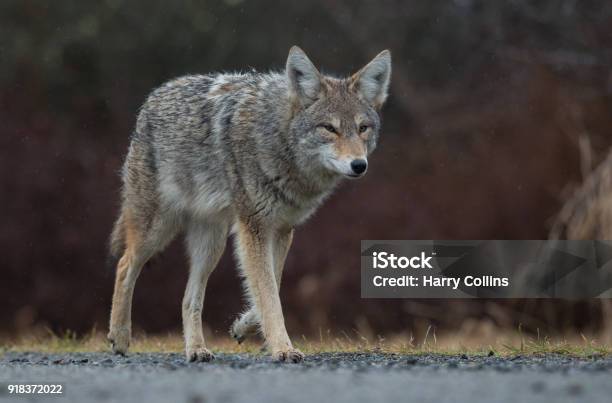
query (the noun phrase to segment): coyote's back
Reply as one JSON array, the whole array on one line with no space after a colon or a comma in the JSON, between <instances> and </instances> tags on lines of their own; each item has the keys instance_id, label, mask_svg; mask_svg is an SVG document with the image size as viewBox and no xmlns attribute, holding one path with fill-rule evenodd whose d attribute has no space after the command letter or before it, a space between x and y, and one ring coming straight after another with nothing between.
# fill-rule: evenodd
<instances>
[{"instance_id":1,"label":"coyote's back","mask_svg":"<svg viewBox=\"0 0 612 403\"><path fill-rule=\"evenodd\" d=\"M156 214L167 215L167 220L177 226L181 226L185 214L212 219L215 215L228 212L232 205L230 179L228 172L230 161L237 161L241 150L230 150L231 141L228 137L228 128L244 116L245 101L250 114L255 114L253 107L258 107L255 90L264 76L256 74L188 75L171 81L154 90L141 109L123 170L123 210L112 237L112 250L120 254L125 240L125 216L131 216L130 221L146 232L154 222ZM253 120L241 122L244 125L253 125ZM236 114L236 109L241 109L241 115Z\"/></svg>"},{"instance_id":2,"label":"coyote's back","mask_svg":"<svg viewBox=\"0 0 612 403\"><path fill-rule=\"evenodd\" d=\"M123 353L127 350L131 330L131 301L135 282L145 262L168 243L179 232L185 232L190 261L190 275L183 303L183 318L187 357L191 360L209 360L212 356L205 346L202 334L201 312L206 282L222 253L229 233L236 233L236 249L249 298L249 307L234 323L231 333L239 341L259 327L268 347L279 359L297 361L303 356L292 347L285 329L278 292L284 261L291 242L294 227L310 216L343 177L361 177L367 169L367 156L375 149L380 125L379 110L386 98L390 75L390 53L384 51L352 77L341 79L321 75L301 50L294 47L290 52L285 71L278 73L219 74L186 76L166 83L151 93L140 111L123 170L122 208L111 237L111 251L121 258L118 265L109 337L116 352Z\"/></svg>"}]
</instances>

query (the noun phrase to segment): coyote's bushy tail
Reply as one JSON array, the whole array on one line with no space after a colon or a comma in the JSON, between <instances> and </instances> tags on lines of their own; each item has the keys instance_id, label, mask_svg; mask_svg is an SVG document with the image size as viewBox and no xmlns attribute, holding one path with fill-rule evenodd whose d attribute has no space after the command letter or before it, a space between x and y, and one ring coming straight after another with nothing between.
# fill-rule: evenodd
<instances>
[{"instance_id":1,"label":"coyote's bushy tail","mask_svg":"<svg viewBox=\"0 0 612 403\"><path fill-rule=\"evenodd\" d=\"M120 258L125 248L125 233L126 235L125 226L125 220L123 212L117 220L114 225L109 244L109 248L111 256L117 259Z\"/></svg>"}]
</instances>

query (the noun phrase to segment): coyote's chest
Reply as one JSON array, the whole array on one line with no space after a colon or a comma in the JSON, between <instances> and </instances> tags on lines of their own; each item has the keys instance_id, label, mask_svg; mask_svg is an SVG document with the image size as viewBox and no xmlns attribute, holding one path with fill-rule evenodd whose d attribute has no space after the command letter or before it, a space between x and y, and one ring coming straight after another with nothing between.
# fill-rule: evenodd
<instances>
[{"instance_id":1,"label":"coyote's chest","mask_svg":"<svg viewBox=\"0 0 612 403\"><path fill-rule=\"evenodd\" d=\"M302 223L308 219L312 215L316 209L316 206L310 207L310 208L290 206L285 205L283 206L278 206L273 213L274 219L286 225L286 226L293 227Z\"/></svg>"},{"instance_id":2,"label":"coyote's chest","mask_svg":"<svg viewBox=\"0 0 612 403\"><path fill-rule=\"evenodd\" d=\"M275 221L278 221L292 227L300 224L307 220L317 209L322 203L327 194L321 194L314 197L310 197L306 198L302 197L295 198L290 201L291 202L278 200L271 207L271 215Z\"/></svg>"}]
</instances>

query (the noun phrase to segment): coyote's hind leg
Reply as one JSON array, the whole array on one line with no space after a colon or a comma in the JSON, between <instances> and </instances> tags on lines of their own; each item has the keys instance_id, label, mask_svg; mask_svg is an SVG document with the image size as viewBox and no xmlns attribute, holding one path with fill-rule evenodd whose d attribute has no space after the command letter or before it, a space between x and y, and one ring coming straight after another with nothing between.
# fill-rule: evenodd
<instances>
[{"instance_id":1,"label":"coyote's hind leg","mask_svg":"<svg viewBox=\"0 0 612 403\"><path fill-rule=\"evenodd\" d=\"M123 254L117 265L114 290L112 302L109 333L107 337L111 344L112 351L117 354L126 354L130 343L131 335L131 310L133 294L136 282L144 264L145 264L149 257L144 248L143 235L138 227L125 214L121 221L123 227L119 230L123 232L125 241Z\"/></svg>"},{"instance_id":2,"label":"coyote's hind leg","mask_svg":"<svg viewBox=\"0 0 612 403\"><path fill-rule=\"evenodd\" d=\"M124 241L124 252L117 266L115 283L112 303L109 333L107 337L111 344L112 351L117 354L126 354L130 343L131 335L131 316L133 295L137 279L145 263L175 235L175 229L160 218L155 218L147 232L143 230L144 226L131 218L128 211L124 211L122 218L119 222L122 227L118 230L123 231Z\"/></svg>"},{"instance_id":3,"label":"coyote's hind leg","mask_svg":"<svg viewBox=\"0 0 612 403\"><path fill-rule=\"evenodd\" d=\"M208 279L223 253L228 235L228 225L224 223L192 222L189 226L187 234L187 247L190 260L190 273L182 305L182 311L186 357L188 361L209 361L215 357L206 347L202 326L202 314L205 291Z\"/></svg>"}]
</instances>

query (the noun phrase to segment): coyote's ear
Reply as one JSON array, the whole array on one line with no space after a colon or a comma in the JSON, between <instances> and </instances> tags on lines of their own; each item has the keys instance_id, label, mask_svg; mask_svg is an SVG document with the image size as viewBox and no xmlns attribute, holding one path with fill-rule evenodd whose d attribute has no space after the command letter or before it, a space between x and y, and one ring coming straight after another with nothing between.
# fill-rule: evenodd
<instances>
[{"instance_id":1,"label":"coyote's ear","mask_svg":"<svg viewBox=\"0 0 612 403\"><path fill-rule=\"evenodd\" d=\"M303 50L296 46L294 46L290 49L286 65L286 72L288 80L290 96L294 99L299 100L303 106L307 106L315 100L321 89L321 77L319 72L306 55Z\"/></svg>"},{"instance_id":2,"label":"coyote's ear","mask_svg":"<svg viewBox=\"0 0 612 403\"><path fill-rule=\"evenodd\" d=\"M355 90L369 103L379 110L387 98L391 72L391 54L389 50L385 50L380 53L364 67L356 73L350 79L351 83L350 86Z\"/></svg>"}]
</instances>

